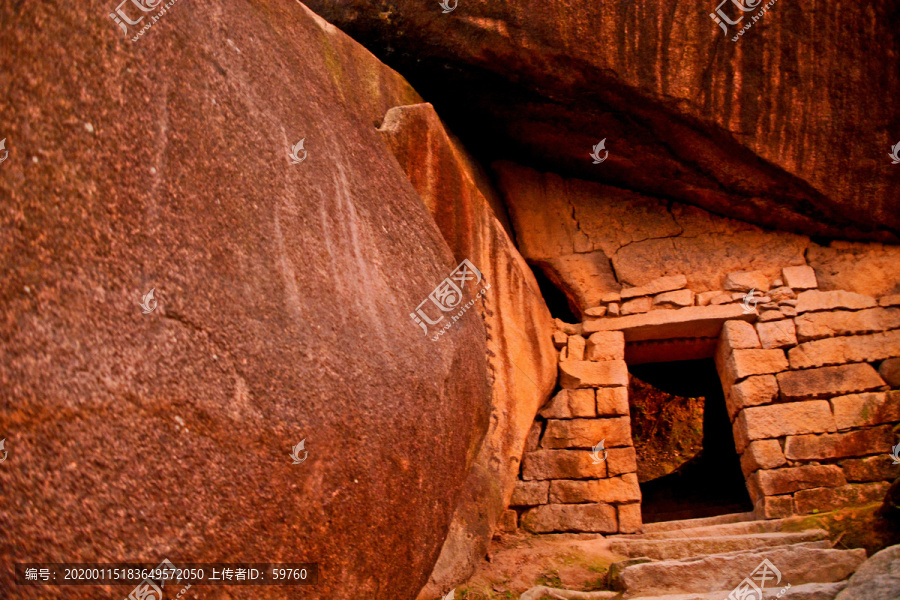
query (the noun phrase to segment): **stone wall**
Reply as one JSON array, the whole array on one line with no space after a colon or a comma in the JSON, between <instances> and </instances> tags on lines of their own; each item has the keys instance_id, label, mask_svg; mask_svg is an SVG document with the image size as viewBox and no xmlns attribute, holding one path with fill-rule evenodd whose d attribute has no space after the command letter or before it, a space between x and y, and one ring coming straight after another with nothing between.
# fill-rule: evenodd
<instances>
[{"instance_id":1,"label":"stone wall","mask_svg":"<svg viewBox=\"0 0 900 600\"><path fill-rule=\"evenodd\" d=\"M625 338L619 331L593 333L587 340L580 332L581 326L564 326L554 336L554 342L560 350L560 391L541 412L528 439L520 477L511 500L514 510L507 513L505 525L512 529L518 516L523 529L536 533L579 531L607 533L639 531L641 527L640 490L638 483L636 458L631 435L628 396L628 371L624 360ZM605 447L595 453L592 449L602 441Z\"/></svg>"},{"instance_id":2,"label":"stone wall","mask_svg":"<svg viewBox=\"0 0 900 600\"><path fill-rule=\"evenodd\" d=\"M792 304L777 310L764 310L754 325L740 321L726 322L715 356L747 485L759 515L770 518L832 510L845 505L879 501L884 497L889 481L900 475L900 466L895 466L889 454L898 440L896 426L900 419L900 359L900 296L873 297L845 291L819 291L812 268L785 269L784 283L797 292Z\"/></svg>"},{"instance_id":3,"label":"stone wall","mask_svg":"<svg viewBox=\"0 0 900 600\"><path fill-rule=\"evenodd\" d=\"M722 289L693 293L683 275L661 277L644 285L603 294L596 306L586 309L584 322L573 326L558 321L554 342L560 353L560 391L541 412L528 439L519 481L502 525L509 531L518 525L531 532L581 531L609 533L641 530L640 499L630 421L627 364L715 357L747 486L759 517L772 518L832 510L844 505L879 501L900 470L890 458L900 422L900 294L877 298L843 290L820 291L815 270L809 266L786 266L774 277L762 271L736 272L723 277ZM605 439L606 459L596 462L590 449Z\"/></svg>"}]
</instances>

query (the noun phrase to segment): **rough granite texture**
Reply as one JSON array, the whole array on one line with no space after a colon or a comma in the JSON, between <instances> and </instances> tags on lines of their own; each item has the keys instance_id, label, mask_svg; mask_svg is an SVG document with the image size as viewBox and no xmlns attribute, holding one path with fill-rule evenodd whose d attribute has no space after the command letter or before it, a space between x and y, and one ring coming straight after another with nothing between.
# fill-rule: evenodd
<instances>
[{"instance_id":1,"label":"rough granite texture","mask_svg":"<svg viewBox=\"0 0 900 600\"><path fill-rule=\"evenodd\" d=\"M10 455L0 470L0 597L96 599L96 588L9 588L13 562L149 560L319 562L319 584L302 589L306 598L412 599L436 561L466 477L488 425L490 404L484 326L476 313L467 314L437 343L429 341L408 315L457 264L440 231L375 129L389 107L422 101L407 83L349 38L297 4L237 1L177 3L135 44L108 17L110 2L0 3L0 70L4 83L0 106L9 156L0 173L0 341L0 431ZM286 593L279 587L255 587L254 598L275 600ZM292 166L288 153L305 136L306 161ZM143 315L138 302L155 287L157 310ZM304 438L308 459L294 466L288 453ZM227 588L208 588L203 598L230 598Z\"/></svg>"}]
</instances>

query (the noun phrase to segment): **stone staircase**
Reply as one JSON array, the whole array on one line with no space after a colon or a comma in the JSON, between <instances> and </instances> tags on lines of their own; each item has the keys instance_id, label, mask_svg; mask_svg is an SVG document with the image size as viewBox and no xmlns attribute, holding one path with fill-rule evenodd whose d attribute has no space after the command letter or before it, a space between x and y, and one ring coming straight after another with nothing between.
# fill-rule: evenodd
<instances>
[{"instance_id":1,"label":"stone staircase","mask_svg":"<svg viewBox=\"0 0 900 600\"><path fill-rule=\"evenodd\" d=\"M754 573L766 559L781 573L780 581L770 574L765 587L765 597L783 600L833 600L846 585L846 581L867 558L863 549L845 550L834 549L826 531L818 529L799 531L783 531L789 519L754 521L751 513L708 518L647 524L640 535L619 535L608 538L612 551L629 558L610 567L610 583L628 600L727 600L732 591ZM746 597L756 599L755 593Z\"/></svg>"}]
</instances>

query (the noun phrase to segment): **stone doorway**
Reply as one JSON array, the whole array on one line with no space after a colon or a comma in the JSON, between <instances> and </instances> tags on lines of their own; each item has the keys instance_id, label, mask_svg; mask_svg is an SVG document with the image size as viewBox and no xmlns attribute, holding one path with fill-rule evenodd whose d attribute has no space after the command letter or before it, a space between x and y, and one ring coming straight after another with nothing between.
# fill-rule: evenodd
<instances>
[{"instance_id":1,"label":"stone doorway","mask_svg":"<svg viewBox=\"0 0 900 600\"><path fill-rule=\"evenodd\" d=\"M736 451L721 384L714 361L709 359L630 365L629 401L631 409L632 438L635 447L642 500L642 519L644 523L715 516L723 514L751 511L753 507L741 471L740 458Z\"/></svg>"}]
</instances>

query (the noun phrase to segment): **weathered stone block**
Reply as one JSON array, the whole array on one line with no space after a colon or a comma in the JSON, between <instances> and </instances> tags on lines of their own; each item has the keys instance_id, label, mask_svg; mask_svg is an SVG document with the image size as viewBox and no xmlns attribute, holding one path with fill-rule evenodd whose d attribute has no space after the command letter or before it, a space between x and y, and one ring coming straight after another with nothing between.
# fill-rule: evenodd
<instances>
[{"instance_id":1,"label":"weathered stone block","mask_svg":"<svg viewBox=\"0 0 900 600\"><path fill-rule=\"evenodd\" d=\"M797 309L799 313L839 309L844 310L860 310L877 306L874 298L853 292L843 291L824 291L812 290L803 292L798 295L798 302Z\"/></svg>"},{"instance_id":2,"label":"weathered stone block","mask_svg":"<svg viewBox=\"0 0 900 600\"><path fill-rule=\"evenodd\" d=\"M803 343L789 351L790 364L792 369L805 369L813 367L850 363L873 362L895 357L900 357L900 329L888 332L858 336L851 336L822 339Z\"/></svg>"},{"instance_id":3,"label":"weathered stone block","mask_svg":"<svg viewBox=\"0 0 900 600\"><path fill-rule=\"evenodd\" d=\"M610 303L607 308L608 308L608 317L620 317L620 305L617 303ZM600 329L593 329L585 328L585 334L589 333L592 331L597 331Z\"/></svg>"},{"instance_id":4,"label":"weathered stone block","mask_svg":"<svg viewBox=\"0 0 900 600\"><path fill-rule=\"evenodd\" d=\"M568 350L567 355L568 360L580 361L584 360L586 342L585 338L579 335L568 336L567 345Z\"/></svg>"},{"instance_id":5,"label":"weathered stone block","mask_svg":"<svg viewBox=\"0 0 900 600\"><path fill-rule=\"evenodd\" d=\"M757 518L768 519L774 519L790 517L793 513L793 497L788 494L783 496L763 496L756 504L755 510Z\"/></svg>"},{"instance_id":6,"label":"weathered stone block","mask_svg":"<svg viewBox=\"0 0 900 600\"><path fill-rule=\"evenodd\" d=\"M617 512L614 506L606 504L586 504L572 505L548 504L528 510L522 517L521 522L523 528L532 533L570 532L613 533L618 532Z\"/></svg>"},{"instance_id":7,"label":"weathered stone block","mask_svg":"<svg viewBox=\"0 0 900 600\"><path fill-rule=\"evenodd\" d=\"M790 436L786 439L784 452L787 459L794 461L800 460L804 461L832 459L846 457L855 457L890 452L893 440L893 436L890 425L881 427L834 434Z\"/></svg>"},{"instance_id":8,"label":"weathered stone block","mask_svg":"<svg viewBox=\"0 0 900 600\"><path fill-rule=\"evenodd\" d=\"M626 417L618 418L558 420L548 421L542 444L544 448L552 449L557 448L577 448L590 449L604 439L606 448L633 446L631 436L630 419Z\"/></svg>"},{"instance_id":9,"label":"weathered stone block","mask_svg":"<svg viewBox=\"0 0 900 600\"><path fill-rule=\"evenodd\" d=\"M642 298L637 298L624 302L621 307L621 315L625 316L630 315L645 313L651 310L652 306L652 299L649 297L640 297Z\"/></svg>"},{"instance_id":10,"label":"weathered stone block","mask_svg":"<svg viewBox=\"0 0 900 600\"><path fill-rule=\"evenodd\" d=\"M637 473L636 450L632 447L625 447L623 448L613 448L608 450L607 467L607 476L612 477L628 473Z\"/></svg>"},{"instance_id":11,"label":"weathered stone block","mask_svg":"<svg viewBox=\"0 0 900 600\"><path fill-rule=\"evenodd\" d=\"M523 480L576 479L599 478L607 476L607 469L606 460L595 464L592 459L592 452L585 450L540 450L524 454L522 474Z\"/></svg>"},{"instance_id":12,"label":"weathered stone block","mask_svg":"<svg viewBox=\"0 0 900 600\"><path fill-rule=\"evenodd\" d=\"M620 416L625 416L629 414L629 405L627 388L623 387L614 387L612 388L600 388L596 390L596 414L601 417Z\"/></svg>"},{"instance_id":13,"label":"weathered stone block","mask_svg":"<svg viewBox=\"0 0 900 600\"><path fill-rule=\"evenodd\" d=\"M598 307L588 308L584 313L585 316L589 318L601 318L605 316L608 310L606 306L600 306Z\"/></svg>"},{"instance_id":14,"label":"weathered stone block","mask_svg":"<svg viewBox=\"0 0 900 600\"><path fill-rule=\"evenodd\" d=\"M568 336L564 332L560 331L555 331L552 336L553 343L556 349L559 350L567 346L568 340Z\"/></svg>"},{"instance_id":15,"label":"weathered stone block","mask_svg":"<svg viewBox=\"0 0 900 600\"><path fill-rule=\"evenodd\" d=\"M756 330L752 324L746 321L738 320L731 320L724 323L720 337L723 346L729 350L742 349L756 349L762 347Z\"/></svg>"},{"instance_id":16,"label":"weathered stone block","mask_svg":"<svg viewBox=\"0 0 900 600\"><path fill-rule=\"evenodd\" d=\"M830 399L838 430L900 422L900 392L892 392L854 394Z\"/></svg>"},{"instance_id":17,"label":"weathered stone block","mask_svg":"<svg viewBox=\"0 0 900 600\"><path fill-rule=\"evenodd\" d=\"M694 303L694 293L688 289L677 290L679 291L666 292L658 295L653 298L653 304L655 307L668 308L678 308L692 306Z\"/></svg>"},{"instance_id":18,"label":"weathered stone block","mask_svg":"<svg viewBox=\"0 0 900 600\"><path fill-rule=\"evenodd\" d=\"M779 394L779 388L774 375L763 375L750 377L726 389L726 404L731 420L735 419L740 410L748 407L769 404L775 401Z\"/></svg>"},{"instance_id":19,"label":"weathered stone block","mask_svg":"<svg viewBox=\"0 0 900 600\"><path fill-rule=\"evenodd\" d=\"M510 533L514 533L517 529L517 513L513 510L505 510L501 515L498 524L498 528L501 532Z\"/></svg>"},{"instance_id":20,"label":"weathered stone block","mask_svg":"<svg viewBox=\"0 0 900 600\"><path fill-rule=\"evenodd\" d=\"M626 342L687 337L718 337L724 321L733 320L756 321L756 314L745 314L740 305L724 305L722 306L696 306L673 310L655 310L644 314L602 319L585 323L584 330L586 334L598 331L616 330L624 332Z\"/></svg>"},{"instance_id":21,"label":"weathered stone block","mask_svg":"<svg viewBox=\"0 0 900 600\"><path fill-rule=\"evenodd\" d=\"M643 286L623 289L620 293L622 299L636 298L642 296L650 296L669 291L676 290L683 288L687 285L687 278L683 275L677 275L658 278Z\"/></svg>"},{"instance_id":22,"label":"weathered stone block","mask_svg":"<svg viewBox=\"0 0 900 600\"><path fill-rule=\"evenodd\" d=\"M878 302L879 302L879 306L886 307L896 306L900 306L900 294L892 295L881 297Z\"/></svg>"},{"instance_id":23,"label":"weathered stone block","mask_svg":"<svg viewBox=\"0 0 900 600\"><path fill-rule=\"evenodd\" d=\"M783 400L792 400L831 397L869 391L878 391L886 386L872 366L865 364L854 364L781 373L776 376Z\"/></svg>"},{"instance_id":24,"label":"weathered stone block","mask_svg":"<svg viewBox=\"0 0 900 600\"><path fill-rule=\"evenodd\" d=\"M548 502L550 481L517 481L510 501L510 506L535 506L549 503Z\"/></svg>"},{"instance_id":25,"label":"weathered stone block","mask_svg":"<svg viewBox=\"0 0 900 600\"><path fill-rule=\"evenodd\" d=\"M854 312L842 311L807 313L796 318L797 334L799 341L803 342L836 336L865 334L881 332L900 328L900 309L894 308L873 308Z\"/></svg>"},{"instance_id":26,"label":"weathered stone block","mask_svg":"<svg viewBox=\"0 0 900 600\"><path fill-rule=\"evenodd\" d=\"M621 298L621 294L618 292L605 292L600 297L600 302L605 304L607 303L620 302Z\"/></svg>"},{"instance_id":27,"label":"weathered stone block","mask_svg":"<svg viewBox=\"0 0 900 600\"><path fill-rule=\"evenodd\" d=\"M785 465L787 461L778 440L759 440L751 442L746 448L741 457L741 464L745 477L760 469L773 469Z\"/></svg>"},{"instance_id":28,"label":"weathered stone block","mask_svg":"<svg viewBox=\"0 0 900 600\"><path fill-rule=\"evenodd\" d=\"M840 487L800 490L794 496L795 509L798 514L809 514L815 511L824 512L840 509L849 506L858 506L882 501L890 485L887 481L877 483L853 484Z\"/></svg>"},{"instance_id":29,"label":"weathered stone block","mask_svg":"<svg viewBox=\"0 0 900 600\"><path fill-rule=\"evenodd\" d=\"M526 438L524 452L528 452L536 450L539 446L542 429L541 423L535 421L532 425Z\"/></svg>"},{"instance_id":30,"label":"weathered stone block","mask_svg":"<svg viewBox=\"0 0 900 600\"><path fill-rule=\"evenodd\" d=\"M695 299L698 306L705 306L709 305L713 298L723 295L725 291L719 290L713 291L701 292L697 294Z\"/></svg>"},{"instance_id":31,"label":"weathered stone block","mask_svg":"<svg viewBox=\"0 0 900 600\"><path fill-rule=\"evenodd\" d=\"M619 533L640 533L643 527L642 522L641 504L625 504L617 506L619 525Z\"/></svg>"},{"instance_id":32,"label":"weathered stone block","mask_svg":"<svg viewBox=\"0 0 900 600\"><path fill-rule=\"evenodd\" d=\"M767 349L780 348L786 348L796 346L798 342L796 334L795 324L793 320L786 319L777 321L767 322L761 322L757 324L757 329L762 347Z\"/></svg>"},{"instance_id":33,"label":"weathered stone block","mask_svg":"<svg viewBox=\"0 0 900 600\"><path fill-rule=\"evenodd\" d=\"M628 386L628 372L626 363L622 361L607 361L599 362L577 361L566 361L559 364L560 378L560 386L565 389L573 389L593 387Z\"/></svg>"},{"instance_id":34,"label":"weathered stone block","mask_svg":"<svg viewBox=\"0 0 900 600\"><path fill-rule=\"evenodd\" d=\"M620 331L600 331L592 334L587 341L587 346L586 359L589 361L613 361L624 360L625 339L624 334Z\"/></svg>"},{"instance_id":35,"label":"weathered stone block","mask_svg":"<svg viewBox=\"0 0 900 600\"><path fill-rule=\"evenodd\" d=\"M862 482L891 481L900 476L900 465L895 465L893 459L887 454L880 455L866 458L845 460L840 463L848 482Z\"/></svg>"},{"instance_id":36,"label":"weathered stone block","mask_svg":"<svg viewBox=\"0 0 900 600\"><path fill-rule=\"evenodd\" d=\"M582 481L555 480L551 482L549 497L551 503L568 504L578 504L588 502L621 503L640 501L641 495L637 475L632 473L612 478Z\"/></svg>"},{"instance_id":37,"label":"weathered stone block","mask_svg":"<svg viewBox=\"0 0 900 600\"><path fill-rule=\"evenodd\" d=\"M770 286L769 278L761 271L746 271L744 272L737 272L728 274L723 285L724 289L728 291L747 292L753 289L764 292L769 290Z\"/></svg>"},{"instance_id":38,"label":"weathered stone block","mask_svg":"<svg viewBox=\"0 0 900 600\"><path fill-rule=\"evenodd\" d=\"M793 493L800 490L824 487L838 487L846 485L846 480L840 468L834 465L811 465L773 470L758 470L750 478L760 493L766 496L774 496Z\"/></svg>"},{"instance_id":39,"label":"weathered stone block","mask_svg":"<svg viewBox=\"0 0 900 600\"><path fill-rule=\"evenodd\" d=\"M833 432L837 430L829 403L823 400L752 407L743 410L734 423L735 439L740 453L751 440L767 439L799 434Z\"/></svg>"},{"instance_id":40,"label":"weathered stone block","mask_svg":"<svg viewBox=\"0 0 900 600\"><path fill-rule=\"evenodd\" d=\"M887 384L893 389L900 388L900 358L892 358L883 361L879 368L878 373Z\"/></svg>"},{"instance_id":41,"label":"weathered stone block","mask_svg":"<svg viewBox=\"0 0 900 600\"><path fill-rule=\"evenodd\" d=\"M795 290L806 290L818 288L818 284L815 272L810 266L794 266L792 267L787 267L782 270L783 280L786 286Z\"/></svg>"},{"instance_id":42,"label":"weathered stone block","mask_svg":"<svg viewBox=\"0 0 900 600\"><path fill-rule=\"evenodd\" d=\"M741 349L732 351L731 355L725 360L723 367L724 373L720 375L724 380L722 385L729 385L744 378L755 375L773 374L788 370L788 361L783 350L779 349Z\"/></svg>"},{"instance_id":43,"label":"weathered stone block","mask_svg":"<svg viewBox=\"0 0 900 600\"><path fill-rule=\"evenodd\" d=\"M566 389L560 391L539 413L543 417L549 419L589 418L596 416L595 407L596 403L594 390L589 388L572 390Z\"/></svg>"}]
</instances>

